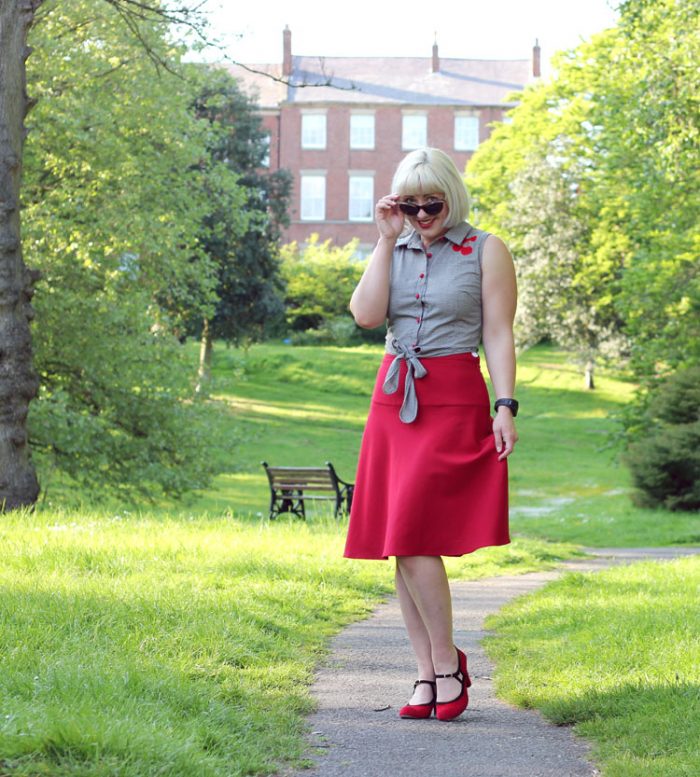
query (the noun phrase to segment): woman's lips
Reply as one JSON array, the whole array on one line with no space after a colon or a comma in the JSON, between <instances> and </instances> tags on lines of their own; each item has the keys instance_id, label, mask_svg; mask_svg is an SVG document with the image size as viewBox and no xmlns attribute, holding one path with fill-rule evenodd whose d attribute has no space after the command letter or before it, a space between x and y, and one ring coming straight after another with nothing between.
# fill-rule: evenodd
<instances>
[{"instance_id":1,"label":"woman's lips","mask_svg":"<svg viewBox=\"0 0 700 777\"><path fill-rule=\"evenodd\" d=\"M435 219L431 219L427 221L423 221L419 220L417 223L422 229L426 229L433 225L435 221Z\"/></svg>"}]
</instances>

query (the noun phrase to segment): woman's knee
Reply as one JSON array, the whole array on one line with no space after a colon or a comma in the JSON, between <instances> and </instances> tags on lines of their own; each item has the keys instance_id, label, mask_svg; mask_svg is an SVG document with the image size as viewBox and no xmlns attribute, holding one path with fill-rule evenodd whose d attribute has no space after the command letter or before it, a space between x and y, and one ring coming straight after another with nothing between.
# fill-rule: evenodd
<instances>
[{"instance_id":1,"label":"woman's knee","mask_svg":"<svg viewBox=\"0 0 700 777\"><path fill-rule=\"evenodd\" d=\"M441 556L397 556L396 559L397 568L400 573L405 573L409 575L442 566L443 562Z\"/></svg>"}]
</instances>

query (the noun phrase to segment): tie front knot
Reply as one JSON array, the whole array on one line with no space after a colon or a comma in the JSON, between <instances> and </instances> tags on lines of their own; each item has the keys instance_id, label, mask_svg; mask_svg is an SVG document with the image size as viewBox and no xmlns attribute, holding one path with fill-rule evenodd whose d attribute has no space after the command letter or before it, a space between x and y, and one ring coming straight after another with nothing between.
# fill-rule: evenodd
<instances>
[{"instance_id":1,"label":"tie front knot","mask_svg":"<svg viewBox=\"0 0 700 777\"><path fill-rule=\"evenodd\" d=\"M418 411L418 403L414 379L419 379L427 375L427 370L418 357L408 349L398 340L394 339L392 345L397 353L388 370L381 390L387 395L395 393L398 389L400 369L401 362L405 360L407 367L404 389L404 398L399 414L400 420L405 423L412 423L416 419Z\"/></svg>"}]
</instances>

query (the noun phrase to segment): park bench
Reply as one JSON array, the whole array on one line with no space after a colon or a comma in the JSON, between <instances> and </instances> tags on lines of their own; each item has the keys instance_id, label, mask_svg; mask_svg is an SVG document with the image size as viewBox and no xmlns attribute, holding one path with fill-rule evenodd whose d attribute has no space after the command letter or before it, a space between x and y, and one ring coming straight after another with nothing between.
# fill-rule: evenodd
<instances>
[{"instance_id":1,"label":"park bench","mask_svg":"<svg viewBox=\"0 0 700 777\"><path fill-rule=\"evenodd\" d=\"M281 513L290 512L303 519L307 518L305 506L307 501L328 501L334 503L334 513L337 518L342 511L349 513L351 507L354 485L341 479L330 462L326 462L325 467L290 467L286 466L272 467L263 460L262 465L265 469L269 482L271 495L269 519L273 520Z\"/></svg>"}]
</instances>

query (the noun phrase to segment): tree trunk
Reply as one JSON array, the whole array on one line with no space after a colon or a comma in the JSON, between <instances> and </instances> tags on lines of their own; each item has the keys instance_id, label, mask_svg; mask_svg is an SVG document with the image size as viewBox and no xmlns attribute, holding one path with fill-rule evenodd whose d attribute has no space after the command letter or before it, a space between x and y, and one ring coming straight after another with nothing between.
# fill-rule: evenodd
<instances>
[{"instance_id":1,"label":"tree trunk","mask_svg":"<svg viewBox=\"0 0 700 777\"><path fill-rule=\"evenodd\" d=\"M205 320L203 327L200 346L200 356L197 385L195 390L197 394L202 393L209 382L211 377L211 371L213 344L209 320Z\"/></svg>"},{"instance_id":2,"label":"tree trunk","mask_svg":"<svg viewBox=\"0 0 700 777\"><path fill-rule=\"evenodd\" d=\"M29 326L33 313L30 303L38 273L28 270L23 261L20 238L20 187L22 152L25 134L24 119L31 105L26 93L26 77L25 62L30 53L27 43L27 34L41 0L0 0L0 511L35 504L40 487L30 459L26 425L29 402L37 395L38 379L32 365L31 335Z\"/></svg>"},{"instance_id":3,"label":"tree trunk","mask_svg":"<svg viewBox=\"0 0 700 777\"><path fill-rule=\"evenodd\" d=\"M591 360L586 364L585 371L585 386L587 390L595 390L594 373L594 364Z\"/></svg>"}]
</instances>

